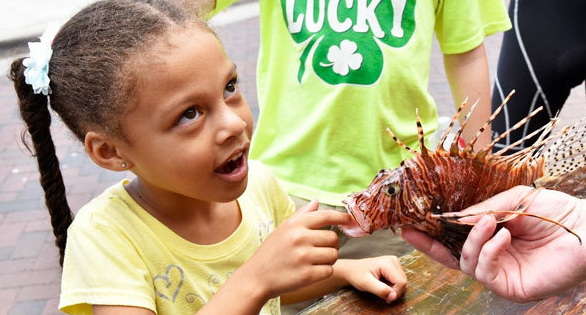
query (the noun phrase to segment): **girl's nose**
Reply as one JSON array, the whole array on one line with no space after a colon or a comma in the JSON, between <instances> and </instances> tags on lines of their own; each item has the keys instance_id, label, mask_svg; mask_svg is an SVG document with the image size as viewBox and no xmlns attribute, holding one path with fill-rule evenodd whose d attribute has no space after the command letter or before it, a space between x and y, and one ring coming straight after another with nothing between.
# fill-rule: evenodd
<instances>
[{"instance_id":1,"label":"girl's nose","mask_svg":"<svg viewBox=\"0 0 586 315\"><path fill-rule=\"evenodd\" d=\"M217 122L218 124L218 131L216 135L216 143L222 143L233 137L239 136L245 132L247 125L246 121L240 116L237 110L226 106L224 110L220 113L219 113Z\"/></svg>"}]
</instances>

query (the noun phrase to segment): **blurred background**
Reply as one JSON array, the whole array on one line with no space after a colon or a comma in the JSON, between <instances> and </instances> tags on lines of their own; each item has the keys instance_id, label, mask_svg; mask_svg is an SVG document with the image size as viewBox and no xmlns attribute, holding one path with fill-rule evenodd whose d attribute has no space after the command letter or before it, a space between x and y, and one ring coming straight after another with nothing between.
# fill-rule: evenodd
<instances>
[{"instance_id":1,"label":"blurred background","mask_svg":"<svg viewBox=\"0 0 586 315\"><path fill-rule=\"evenodd\" d=\"M0 315L38 315L61 314L57 309L60 286L60 271L56 249L44 203L43 194L38 181L36 162L20 141L23 126L19 118L16 97L6 76L11 60L27 53L27 41L35 41L51 22L61 23L92 0L2 0L0 4L0 104ZM219 35L231 57L237 65L242 88L256 120L258 113L255 79L256 60L259 41L258 30L258 3L253 0L239 2L213 19L210 23ZM81 145L77 143L56 117L53 121L53 135L65 180L70 206L74 212L107 187L124 178L132 178L129 172L115 173L98 168L87 158ZM454 108L437 43L434 43L429 88L437 103L439 116L453 116ZM583 85L574 89L561 114L562 124L568 123L584 116L586 104ZM491 78L494 78L502 36L498 34L487 38L485 44L489 62Z\"/></svg>"}]
</instances>

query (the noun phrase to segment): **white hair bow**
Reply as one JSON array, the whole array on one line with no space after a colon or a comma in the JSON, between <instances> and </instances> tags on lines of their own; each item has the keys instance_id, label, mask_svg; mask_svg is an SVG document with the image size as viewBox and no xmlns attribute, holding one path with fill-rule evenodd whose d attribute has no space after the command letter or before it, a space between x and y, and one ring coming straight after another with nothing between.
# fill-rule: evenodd
<instances>
[{"instance_id":1,"label":"white hair bow","mask_svg":"<svg viewBox=\"0 0 586 315\"><path fill-rule=\"evenodd\" d=\"M26 83L32 86L35 94L43 93L44 95L48 95L51 93L51 89L49 85L50 80L48 76L49 66L49 62L52 55L52 51L51 47L53 39L59 30L59 26L56 24L50 24L47 29L40 38L40 42L29 42L30 57L23 60L23 64L26 68L24 72L25 80Z\"/></svg>"}]
</instances>

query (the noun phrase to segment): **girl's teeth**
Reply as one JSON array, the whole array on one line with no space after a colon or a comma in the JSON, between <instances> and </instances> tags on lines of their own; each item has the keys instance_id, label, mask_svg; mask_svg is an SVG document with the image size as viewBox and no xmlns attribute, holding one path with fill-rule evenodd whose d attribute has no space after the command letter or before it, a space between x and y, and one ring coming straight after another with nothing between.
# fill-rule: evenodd
<instances>
[{"instance_id":1,"label":"girl's teeth","mask_svg":"<svg viewBox=\"0 0 586 315\"><path fill-rule=\"evenodd\" d=\"M235 156L231 159L229 161L231 162L236 160L242 156L242 153L239 153L239 154Z\"/></svg>"}]
</instances>

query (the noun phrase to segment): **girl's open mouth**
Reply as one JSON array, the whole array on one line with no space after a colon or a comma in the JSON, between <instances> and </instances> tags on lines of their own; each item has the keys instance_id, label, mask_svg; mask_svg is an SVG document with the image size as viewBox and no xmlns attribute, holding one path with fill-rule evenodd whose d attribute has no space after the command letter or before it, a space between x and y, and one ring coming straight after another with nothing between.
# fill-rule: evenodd
<instances>
[{"instance_id":1,"label":"girl's open mouth","mask_svg":"<svg viewBox=\"0 0 586 315\"><path fill-rule=\"evenodd\" d=\"M244 163L244 154L241 152L233 157L229 160L216 169L215 168L215 172L222 174L229 174L237 171Z\"/></svg>"}]
</instances>

